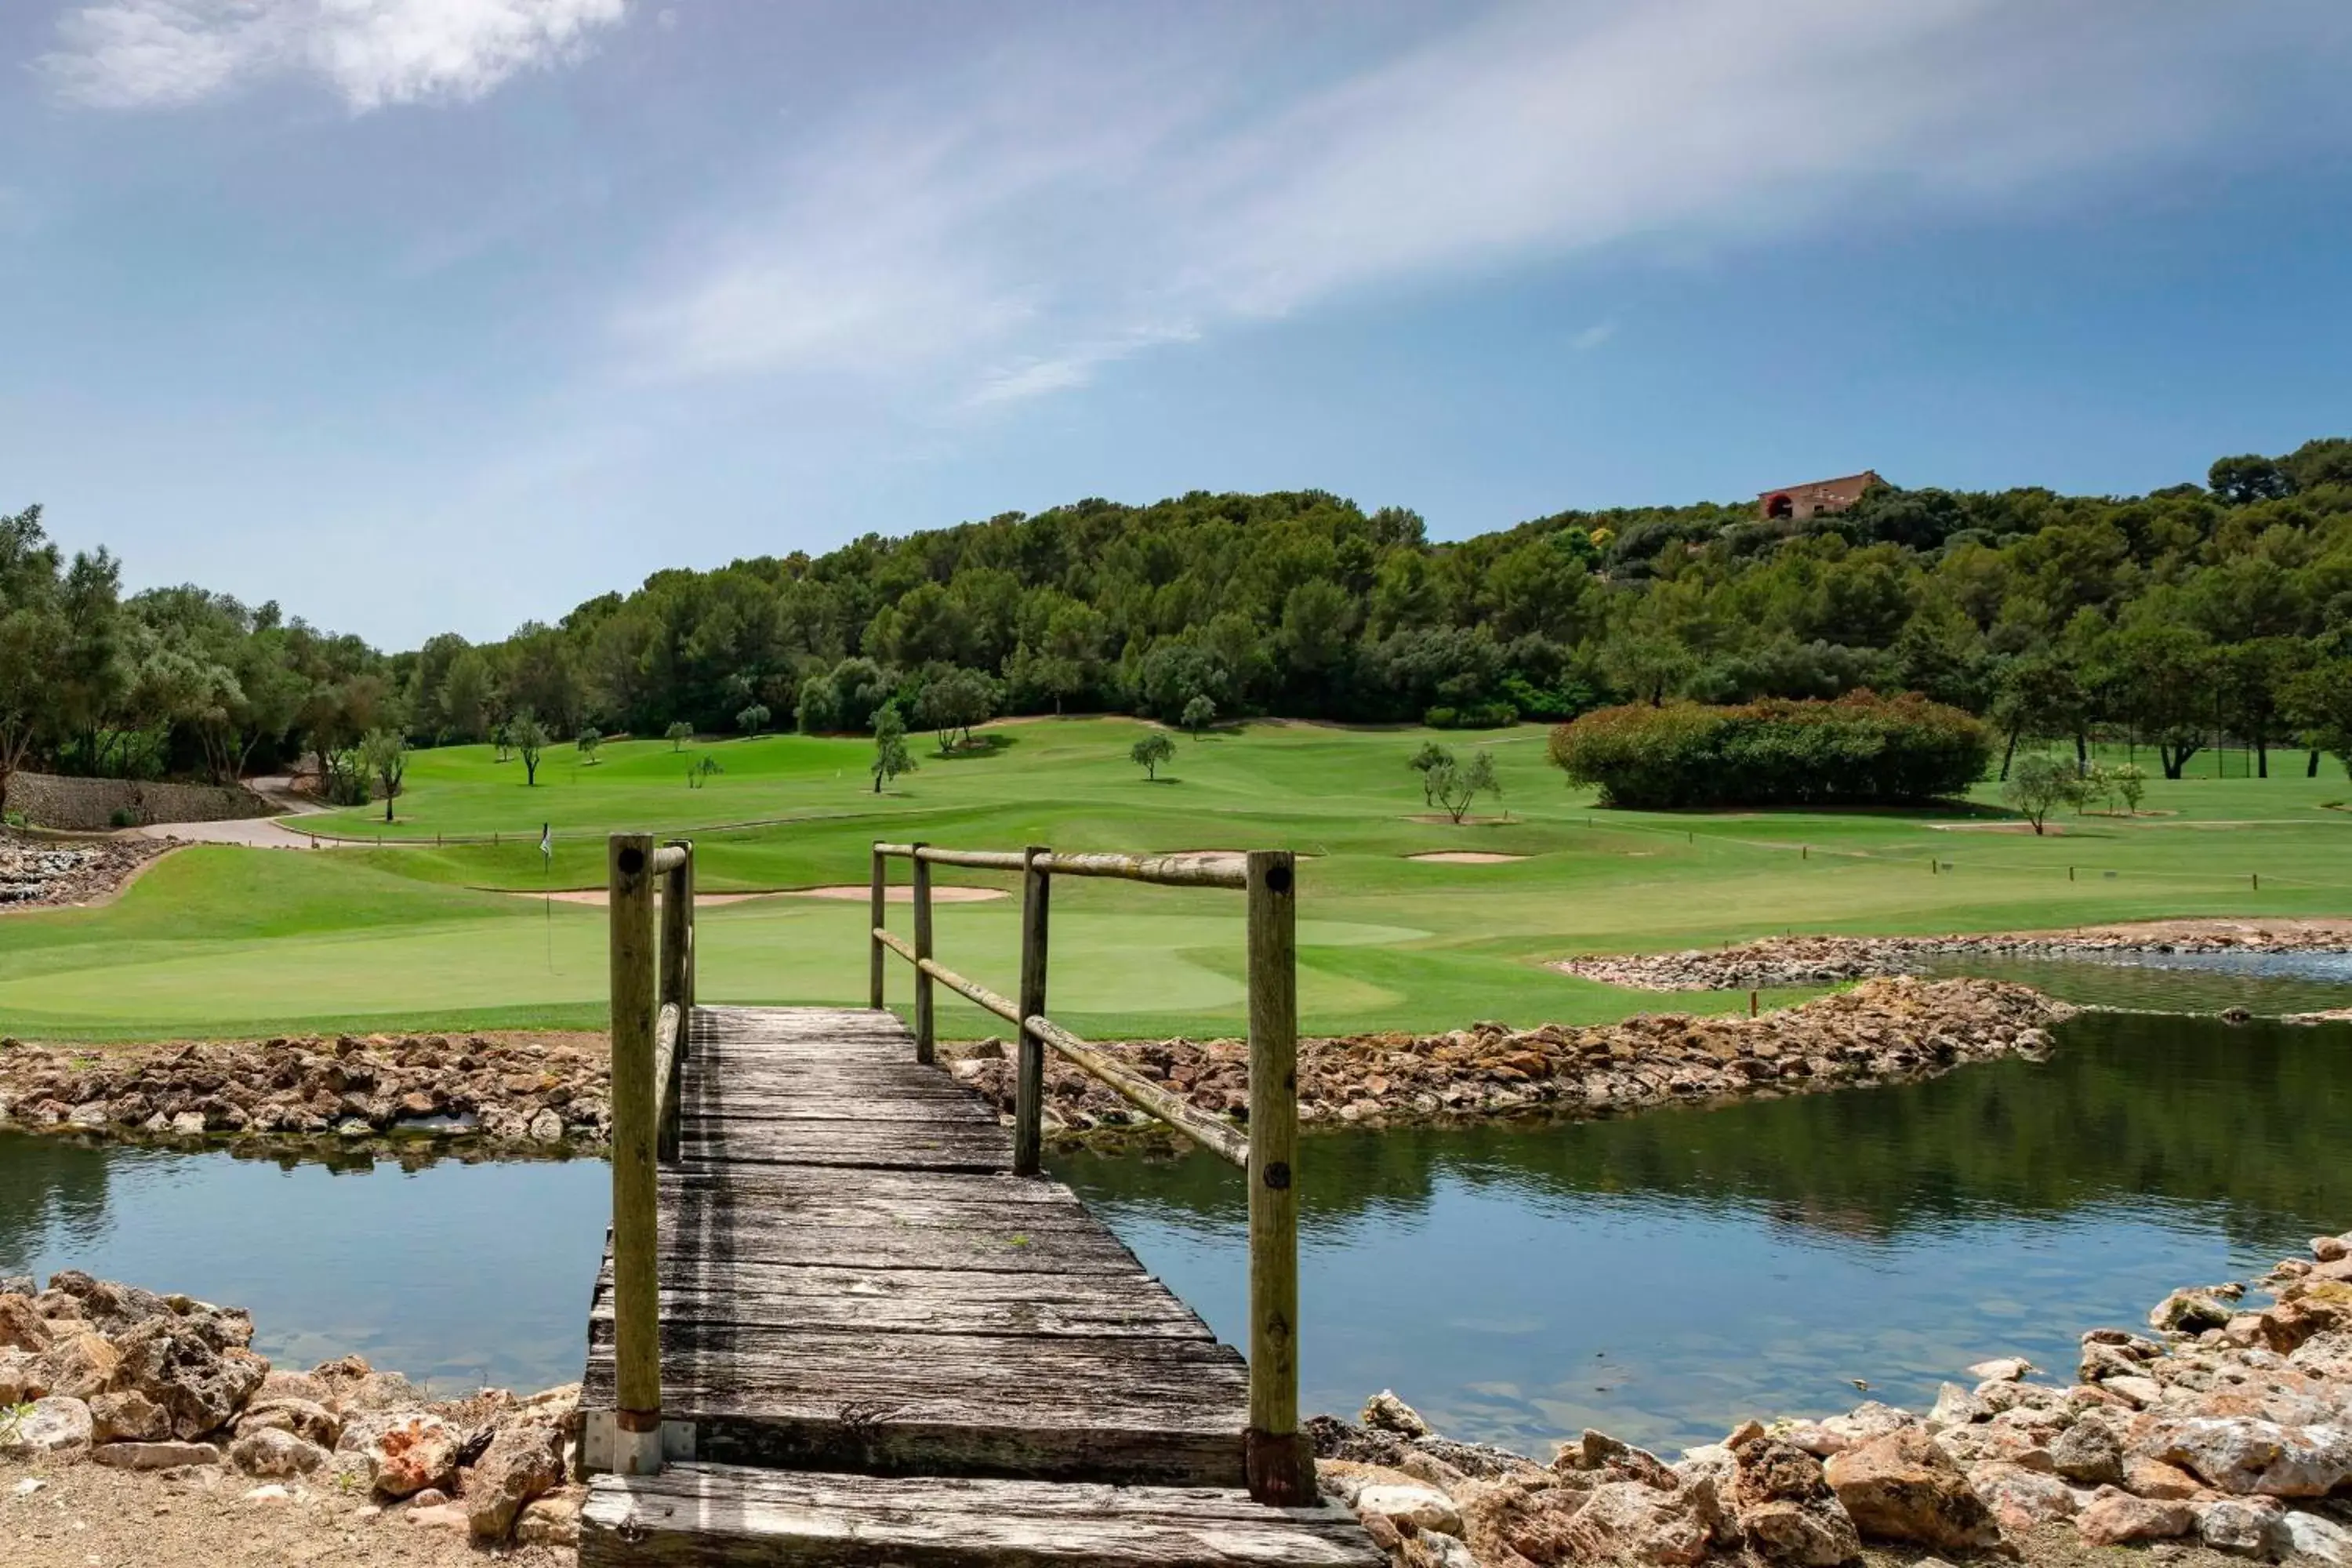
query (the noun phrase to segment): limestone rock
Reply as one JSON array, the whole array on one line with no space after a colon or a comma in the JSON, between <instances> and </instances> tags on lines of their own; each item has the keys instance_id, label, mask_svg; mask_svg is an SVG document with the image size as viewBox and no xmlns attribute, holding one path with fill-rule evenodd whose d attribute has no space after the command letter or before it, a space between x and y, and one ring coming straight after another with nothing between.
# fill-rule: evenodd
<instances>
[{"instance_id":1,"label":"limestone rock","mask_svg":"<svg viewBox=\"0 0 2352 1568\"><path fill-rule=\"evenodd\" d=\"M37 1400L13 1424L0 1427L0 1458L32 1458L47 1456L77 1456L91 1449L93 1426L89 1408L81 1399L51 1395Z\"/></svg>"},{"instance_id":2,"label":"limestone rock","mask_svg":"<svg viewBox=\"0 0 2352 1568\"><path fill-rule=\"evenodd\" d=\"M1391 1390L1383 1390L1368 1400L1360 1415L1360 1424L1371 1430L1391 1432L1407 1438L1429 1436L1432 1429L1422 1416Z\"/></svg>"},{"instance_id":3,"label":"limestone rock","mask_svg":"<svg viewBox=\"0 0 2352 1568\"><path fill-rule=\"evenodd\" d=\"M2137 1496L2163 1500L2187 1500L2194 1499L2202 1489L2196 1478L2176 1466L2157 1459L2133 1458L2125 1461L2123 1488Z\"/></svg>"},{"instance_id":4,"label":"limestone rock","mask_svg":"<svg viewBox=\"0 0 2352 1568\"><path fill-rule=\"evenodd\" d=\"M1803 1568L1830 1568L1860 1556L1861 1540L1853 1521L1825 1480L1820 1461L1800 1448L1768 1437L1756 1437L1733 1447L1736 1473L1729 1506L1741 1535L1751 1549L1767 1561Z\"/></svg>"},{"instance_id":5,"label":"limestone rock","mask_svg":"<svg viewBox=\"0 0 2352 1568\"><path fill-rule=\"evenodd\" d=\"M227 1458L239 1469L256 1478L289 1478L313 1473L330 1463L330 1451L285 1429L267 1426L242 1433L230 1446Z\"/></svg>"},{"instance_id":6,"label":"limestone rock","mask_svg":"<svg viewBox=\"0 0 2352 1568\"><path fill-rule=\"evenodd\" d=\"M121 1358L116 1347L99 1333L77 1328L58 1335L52 1346L39 1356L40 1375L49 1393L87 1400L108 1388L118 1376Z\"/></svg>"},{"instance_id":7,"label":"limestone rock","mask_svg":"<svg viewBox=\"0 0 2352 1568\"><path fill-rule=\"evenodd\" d=\"M122 1358L114 1386L142 1392L167 1412L174 1436L191 1440L210 1435L231 1422L268 1373L268 1363L242 1350L222 1350L194 1326L169 1314L137 1323L117 1342Z\"/></svg>"},{"instance_id":8,"label":"limestone rock","mask_svg":"<svg viewBox=\"0 0 2352 1568\"><path fill-rule=\"evenodd\" d=\"M26 1351L0 1349L0 1406L29 1403L49 1393L47 1375L38 1356Z\"/></svg>"},{"instance_id":9,"label":"limestone rock","mask_svg":"<svg viewBox=\"0 0 2352 1568\"><path fill-rule=\"evenodd\" d=\"M165 1439L153 1442L115 1442L93 1448L91 1458L101 1465L133 1470L152 1470L194 1466L216 1466L222 1462L222 1451L209 1444Z\"/></svg>"},{"instance_id":10,"label":"limestone rock","mask_svg":"<svg viewBox=\"0 0 2352 1568\"><path fill-rule=\"evenodd\" d=\"M2164 1423L2142 1444L2134 1445L2147 1456L2185 1468L2219 1490L2280 1497L2322 1497L2352 1479L2352 1426L2292 1426L2252 1418L2192 1417Z\"/></svg>"},{"instance_id":11,"label":"limestone rock","mask_svg":"<svg viewBox=\"0 0 2352 1568\"><path fill-rule=\"evenodd\" d=\"M579 1518L585 1492L578 1488L567 1488L536 1499L524 1508L515 1522L513 1536L518 1543L575 1548L579 1538Z\"/></svg>"},{"instance_id":12,"label":"limestone rock","mask_svg":"<svg viewBox=\"0 0 2352 1568\"><path fill-rule=\"evenodd\" d=\"M54 1341L54 1332L47 1321L37 1312L28 1294L11 1292L0 1295L0 1349L16 1349L37 1352L47 1351Z\"/></svg>"},{"instance_id":13,"label":"limestone rock","mask_svg":"<svg viewBox=\"0 0 2352 1568\"><path fill-rule=\"evenodd\" d=\"M2196 1511L2187 1501L2143 1500L2116 1489L2103 1489L2076 1516L2076 1531L2085 1542L2095 1545L2118 1545L2132 1542L2173 1539L2188 1533L2197 1526Z\"/></svg>"},{"instance_id":14,"label":"limestone rock","mask_svg":"<svg viewBox=\"0 0 2352 1568\"><path fill-rule=\"evenodd\" d=\"M1983 1500L1970 1489L1966 1472L1922 1428L1912 1426L1892 1431L1831 1458L1824 1468L1825 1479L1864 1537L1916 1542L1940 1549L1966 1550L1996 1544L2000 1531Z\"/></svg>"},{"instance_id":15,"label":"limestone rock","mask_svg":"<svg viewBox=\"0 0 2352 1568\"><path fill-rule=\"evenodd\" d=\"M2119 1484L2123 1479L2124 1445L2114 1423L2086 1415L2062 1433L2049 1449L2055 1473L2070 1479L2093 1484Z\"/></svg>"},{"instance_id":16,"label":"limestone rock","mask_svg":"<svg viewBox=\"0 0 2352 1568\"><path fill-rule=\"evenodd\" d=\"M2035 1369L2031 1363L2022 1358L2007 1357L1992 1359L1974 1363L1965 1369L1968 1374L1979 1382L2020 1382Z\"/></svg>"},{"instance_id":17,"label":"limestone rock","mask_svg":"<svg viewBox=\"0 0 2352 1568\"><path fill-rule=\"evenodd\" d=\"M1589 1561L1616 1561L1657 1564L1695 1564L1706 1557L1713 1538L1717 1510L1710 1487L1702 1500L1696 1489L1664 1490L1639 1481L1608 1481L1595 1488L1568 1524L1568 1536L1578 1555Z\"/></svg>"},{"instance_id":18,"label":"limestone rock","mask_svg":"<svg viewBox=\"0 0 2352 1568\"><path fill-rule=\"evenodd\" d=\"M1919 1419L1907 1411L1875 1401L1868 1401L1843 1415L1831 1416L1819 1423L1823 1431L1839 1439L1849 1448L1860 1446L1896 1430L1916 1425Z\"/></svg>"},{"instance_id":19,"label":"limestone rock","mask_svg":"<svg viewBox=\"0 0 2352 1568\"><path fill-rule=\"evenodd\" d=\"M2352 1530L2317 1514L2291 1510L2284 1517L2284 1527L2293 1552L2339 1568L2352 1568Z\"/></svg>"},{"instance_id":20,"label":"limestone rock","mask_svg":"<svg viewBox=\"0 0 2352 1568\"><path fill-rule=\"evenodd\" d=\"M1992 1413L1989 1405L1968 1389L1957 1384L1946 1383L1941 1385L1937 1398L1927 1418L1931 1426L1945 1427L1963 1426L1989 1418Z\"/></svg>"},{"instance_id":21,"label":"limestone rock","mask_svg":"<svg viewBox=\"0 0 2352 1568\"><path fill-rule=\"evenodd\" d=\"M236 1429L239 1436L268 1428L282 1430L331 1451L340 1441L343 1425L341 1417L322 1405L307 1399L285 1395L272 1400L257 1394L238 1420Z\"/></svg>"},{"instance_id":22,"label":"limestone rock","mask_svg":"<svg viewBox=\"0 0 2352 1568\"><path fill-rule=\"evenodd\" d=\"M2150 1326L2158 1330L2193 1332L2226 1327L2234 1313L2232 1308L2210 1289L2182 1289L2174 1290L2147 1315Z\"/></svg>"},{"instance_id":23,"label":"limestone rock","mask_svg":"<svg viewBox=\"0 0 2352 1568\"><path fill-rule=\"evenodd\" d=\"M1374 1484L1360 1488L1351 1502L1358 1514L1376 1513L1386 1517L1392 1522L1408 1521L1417 1528L1459 1536L1464 1523L1457 1507L1448 1494L1433 1487L1419 1485Z\"/></svg>"},{"instance_id":24,"label":"limestone rock","mask_svg":"<svg viewBox=\"0 0 2352 1568\"><path fill-rule=\"evenodd\" d=\"M2206 1546L2231 1554L2268 1560L2284 1556L2294 1549L2284 1506L2270 1499L2232 1498L2205 1502L2197 1508L2197 1533Z\"/></svg>"},{"instance_id":25,"label":"limestone rock","mask_svg":"<svg viewBox=\"0 0 2352 1568\"><path fill-rule=\"evenodd\" d=\"M94 1426L94 1442L100 1444L125 1441L145 1442L167 1439L172 1436L170 1416L162 1406L134 1389L97 1394L89 1402Z\"/></svg>"},{"instance_id":26,"label":"limestone rock","mask_svg":"<svg viewBox=\"0 0 2352 1568\"><path fill-rule=\"evenodd\" d=\"M454 1481L463 1434L442 1418L422 1413L385 1425L371 1435L363 1449L373 1464L374 1490L391 1499L405 1498L428 1487L445 1487Z\"/></svg>"},{"instance_id":27,"label":"limestone rock","mask_svg":"<svg viewBox=\"0 0 2352 1568\"><path fill-rule=\"evenodd\" d=\"M1967 1473L1970 1489L1983 1500L2004 1536L2021 1538L2043 1526L2072 1519L2081 1506L2074 1489L2058 1477L1998 1460L1975 1466Z\"/></svg>"},{"instance_id":28,"label":"limestone rock","mask_svg":"<svg viewBox=\"0 0 2352 1568\"><path fill-rule=\"evenodd\" d=\"M2146 1408L2158 1404L2162 1397L2162 1385L2153 1379L2137 1375L2106 1378L2102 1384L2137 1408Z\"/></svg>"},{"instance_id":29,"label":"limestone rock","mask_svg":"<svg viewBox=\"0 0 2352 1568\"><path fill-rule=\"evenodd\" d=\"M1523 1564L1553 1564L1573 1558L1575 1551L1569 1526L1589 1494L1580 1489L1549 1483L1533 1486L1516 1479L1466 1481L1454 1494L1463 1521L1463 1537L1477 1562L1488 1568L1519 1568ZM1367 1530L1386 1550L1394 1551L1399 1533L1384 1515L1360 1517Z\"/></svg>"}]
</instances>

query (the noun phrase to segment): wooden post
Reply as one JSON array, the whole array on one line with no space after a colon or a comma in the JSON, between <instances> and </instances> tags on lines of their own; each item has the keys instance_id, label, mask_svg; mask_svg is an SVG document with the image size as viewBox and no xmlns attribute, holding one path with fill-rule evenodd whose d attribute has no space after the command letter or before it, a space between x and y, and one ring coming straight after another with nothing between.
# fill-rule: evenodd
<instances>
[{"instance_id":1,"label":"wooden post","mask_svg":"<svg viewBox=\"0 0 2352 1568\"><path fill-rule=\"evenodd\" d=\"M696 878L693 841L681 838L676 842L687 850L687 858L681 872L684 908L683 929L685 941L682 963L684 985L680 1006L689 1014L697 1004L696 915ZM677 1056L682 1064L686 1055L687 1038L683 1018Z\"/></svg>"},{"instance_id":2,"label":"wooden post","mask_svg":"<svg viewBox=\"0 0 2352 1568\"><path fill-rule=\"evenodd\" d=\"M684 863L663 875L661 891L657 1005L686 1006L686 934L688 907L687 886L689 871Z\"/></svg>"},{"instance_id":3,"label":"wooden post","mask_svg":"<svg viewBox=\"0 0 2352 1568\"><path fill-rule=\"evenodd\" d=\"M656 1150L654 923L650 834L614 834L608 841L612 1150L616 1398L614 1469L622 1474L653 1474L662 1468L658 1313Z\"/></svg>"},{"instance_id":4,"label":"wooden post","mask_svg":"<svg viewBox=\"0 0 2352 1568\"><path fill-rule=\"evenodd\" d=\"M919 963L914 982L913 1015L917 1061L928 1065L935 1060L935 1022L933 981L919 966L919 961L934 958L930 864L920 857L925 845L919 840L912 847L915 852L910 859L913 918L913 938Z\"/></svg>"},{"instance_id":5,"label":"wooden post","mask_svg":"<svg viewBox=\"0 0 2352 1568\"><path fill-rule=\"evenodd\" d=\"M1024 851L1021 965L1017 1008L1023 1019L1044 1014L1046 1006L1050 876L1040 862L1051 850L1033 845ZM1041 1170L1045 1044L1024 1024L1017 1032L1014 1123L1014 1174L1036 1174Z\"/></svg>"},{"instance_id":6,"label":"wooden post","mask_svg":"<svg viewBox=\"0 0 2352 1568\"><path fill-rule=\"evenodd\" d=\"M1249 1426L1244 1438L1248 1490L1257 1501L1280 1506L1309 1506L1317 1500L1311 1440L1298 1430L1297 1182L1297 1136L1295 859L1289 851L1251 851L1246 861L1249 1073L1248 1230L1250 1258Z\"/></svg>"},{"instance_id":7,"label":"wooden post","mask_svg":"<svg viewBox=\"0 0 2352 1568\"><path fill-rule=\"evenodd\" d=\"M872 852L870 880L870 930L882 928L887 924L886 889L887 862L877 845ZM869 1007L878 1012L884 1008L886 996L885 977L886 951L880 941L869 935Z\"/></svg>"}]
</instances>

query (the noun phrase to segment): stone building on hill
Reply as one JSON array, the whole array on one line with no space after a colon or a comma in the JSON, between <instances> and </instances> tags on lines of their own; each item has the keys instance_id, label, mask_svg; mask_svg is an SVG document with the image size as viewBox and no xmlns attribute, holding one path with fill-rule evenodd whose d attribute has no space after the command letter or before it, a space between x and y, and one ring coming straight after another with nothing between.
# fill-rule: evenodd
<instances>
[{"instance_id":1,"label":"stone building on hill","mask_svg":"<svg viewBox=\"0 0 2352 1568\"><path fill-rule=\"evenodd\" d=\"M1818 514L1842 511L1853 506L1872 487L1885 482L1875 471L1866 469L1854 475L1813 481L1761 492L1759 498L1759 516L1765 520L1803 520Z\"/></svg>"}]
</instances>

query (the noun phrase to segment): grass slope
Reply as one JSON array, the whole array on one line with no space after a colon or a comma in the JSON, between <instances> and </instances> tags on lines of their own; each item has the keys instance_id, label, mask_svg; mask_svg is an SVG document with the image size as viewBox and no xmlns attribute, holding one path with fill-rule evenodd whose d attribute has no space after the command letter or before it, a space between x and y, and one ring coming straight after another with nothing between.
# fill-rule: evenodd
<instances>
[{"instance_id":1,"label":"grass slope","mask_svg":"<svg viewBox=\"0 0 2352 1568\"><path fill-rule=\"evenodd\" d=\"M414 847L310 854L204 847L175 854L106 909L0 917L0 1034L94 1039L383 1027L597 1026L605 981L603 912L519 895L601 883L605 830L695 833L706 891L861 882L876 836L971 847L1149 850L1286 846L1315 857L1302 871L1302 1009L1310 1029L1444 1028L1481 1017L1591 1022L1657 1001L1556 975L1542 962L1567 952L1700 945L1784 930L1916 931L2049 926L2169 914L2343 914L2352 871L2352 814L2323 808L2350 793L2341 777L2154 781L2138 820L2066 816L2050 838L2011 831L1984 787L1977 812L1650 814L1598 810L1545 763L1539 729L1444 741L1495 748L1511 821L1465 826L1429 820L1405 761L1424 733L1276 724L1186 741L1157 785L1125 759L1141 727L1127 720L1076 720L994 726L989 752L945 760L926 747L921 770L877 797L864 773L866 742L785 736L673 751L667 742L612 742L593 768L552 752L535 789L481 747L420 752L391 834ZM1236 1031L1242 1023L1242 910L1233 895L1070 880L1055 890L1052 1010L1084 1033ZM713 1000L856 1002L864 990L863 905L779 897L701 911L703 993ZM940 909L939 947L947 963L1004 987L1015 972L1018 910L1012 900ZM1410 853L1472 847L1528 857L1489 867L1412 862ZM726 768L702 790L685 787L687 761L707 752ZM956 1008L942 1022L957 1034L996 1033L990 1019ZM509 843L430 847L432 837L494 832ZM337 831L373 833L364 813L313 820ZM536 850L541 821L559 833L551 867ZM893 998L904 1001L907 976L893 960Z\"/></svg>"}]
</instances>

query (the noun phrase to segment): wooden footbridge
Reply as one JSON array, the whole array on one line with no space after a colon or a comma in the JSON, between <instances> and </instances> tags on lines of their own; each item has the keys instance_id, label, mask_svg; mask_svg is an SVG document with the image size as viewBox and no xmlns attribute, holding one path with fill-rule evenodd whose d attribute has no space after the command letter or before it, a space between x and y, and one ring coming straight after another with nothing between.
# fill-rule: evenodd
<instances>
[{"instance_id":1,"label":"wooden footbridge","mask_svg":"<svg viewBox=\"0 0 2352 1568\"><path fill-rule=\"evenodd\" d=\"M873 847L868 1009L700 1006L695 995L693 847L619 834L610 843L614 1223L592 1309L580 1461L592 1477L580 1547L583 1564L761 1563L1069 1565L1296 1564L1380 1568L1386 1558L1347 1514L1320 1503L1297 1408L1295 868L1287 852L1211 859ZM1045 1016L1051 880L1075 875L1244 889L1248 903L1251 1082L1247 1136L1123 1068ZM1040 1175L1045 1054L1049 1048L1249 1173L1250 1342L1247 1366L1062 1185ZM930 882L936 865L1013 872L1022 879L1023 952L1017 1000L967 980L933 959ZM934 1061L934 988L942 984L1009 1022L1017 1037L1013 1127ZM893 952L914 964L912 1029L884 1009L886 963ZM886 928L887 868L910 866L913 941Z\"/></svg>"}]
</instances>

